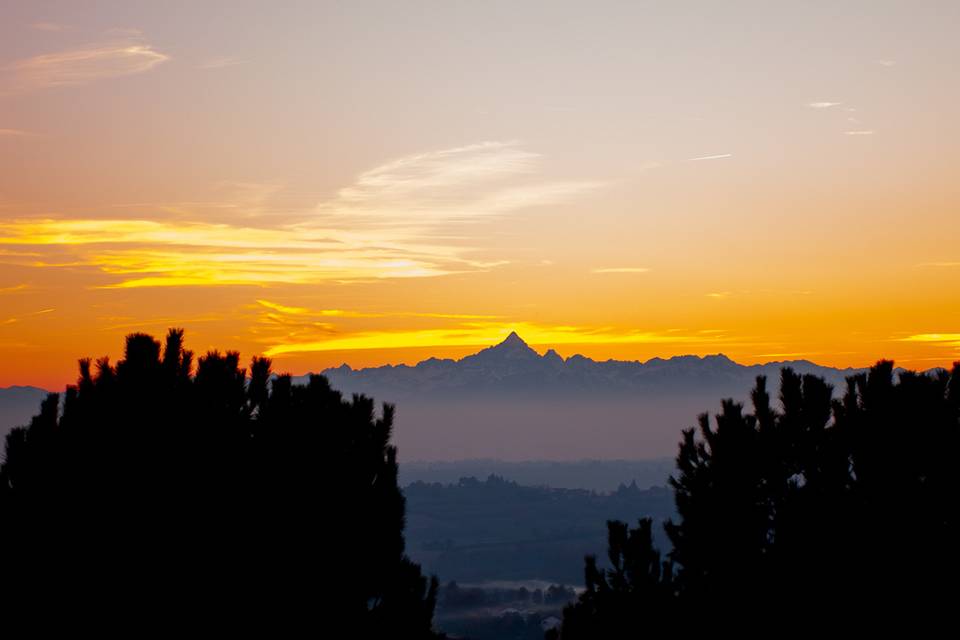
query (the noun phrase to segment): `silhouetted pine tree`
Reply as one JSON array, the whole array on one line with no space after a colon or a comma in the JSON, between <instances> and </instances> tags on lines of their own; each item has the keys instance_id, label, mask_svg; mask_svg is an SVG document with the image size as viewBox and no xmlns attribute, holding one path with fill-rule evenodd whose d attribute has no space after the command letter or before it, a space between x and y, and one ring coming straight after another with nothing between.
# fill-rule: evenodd
<instances>
[{"instance_id":1,"label":"silhouetted pine tree","mask_svg":"<svg viewBox=\"0 0 960 640\"><path fill-rule=\"evenodd\" d=\"M81 361L79 383L66 389L61 410L59 394L51 394L29 426L13 430L7 437L5 460L0 468L0 519L4 616L14 612L14 603L26 603L51 616L63 616L67 605L88 623L109 628L124 619L136 619L136 630L170 624L179 629L220 628L254 624L323 633L342 628L343 637L430 638L437 585L404 555L404 499L397 485L396 450L390 443L394 407L385 404L379 418L371 399L357 395L347 402L320 376L312 376L306 386L292 386L290 376L272 377L269 359L253 358L248 379L236 352L210 352L198 360L193 374L193 354L183 347L183 330L170 330L164 346L146 334L128 335L124 359L114 366L106 359Z\"/></svg>"},{"instance_id":2,"label":"silhouetted pine tree","mask_svg":"<svg viewBox=\"0 0 960 640\"><path fill-rule=\"evenodd\" d=\"M931 374L901 372L896 384L892 362L881 361L867 373L849 378L843 397L834 400L831 387L818 377L782 370L778 410L772 408L763 376L751 393L753 412L745 415L742 405L726 399L712 426L708 414L699 417L699 428L684 431L677 458L677 473L672 479L679 519L665 526L673 548L663 569L658 569L647 523L630 533L622 523L609 523L610 570L599 570L593 557L586 560L586 591L564 611L562 639L635 636L637 629L683 632L705 628L734 628L742 632L784 632L835 622L878 625L911 618L913 624L950 619L959 591L956 580L960 566L960 475L956 470L960 446L960 365ZM624 566L625 550L635 544L632 557L643 560Z\"/></svg>"},{"instance_id":3,"label":"silhouetted pine tree","mask_svg":"<svg viewBox=\"0 0 960 640\"><path fill-rule=\"evenodd\" d=\"M608 521L608 559L610 568L600 569L593 555L586 558L585 589L576 603L565 608L562 629L562 637L583 638L614 638L627 636L642 625L646 633L665 631L672 616L675 599L671 562L662 562L660 554L652 545L652 521L646 518L640 520L637 528L631 530L624 522Z\"/></svg>"}]
</instances>

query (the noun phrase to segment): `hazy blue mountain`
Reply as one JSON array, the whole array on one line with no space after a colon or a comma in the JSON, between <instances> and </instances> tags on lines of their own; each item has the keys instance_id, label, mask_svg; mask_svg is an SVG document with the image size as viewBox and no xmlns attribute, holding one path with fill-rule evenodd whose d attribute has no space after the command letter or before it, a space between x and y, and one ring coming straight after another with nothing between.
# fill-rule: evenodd
<instances>
[{"instance_id":1,"label":"hazy blue mountain","mask_svg":"<svg viewBox=\"0 0 960 640\"><path fill-rule=\"evenodd\" d=\"M644 460L674 456L681 429L693 425L699 413L718 410L720 398L729 397L745 401L757 375L766 375L774 389L782 367L789 366L799 372L820 375L837 387L858 370L825 367L803 360L744 366L721 354L705 356L681 356L640 361L596 360L579 355L564 358L553 350L541 354L530 347L514 332L503 342L458 360L431 358L412 366L398 365L355 370L347 365L323 371L333 386L347 393L363 393L397 405L396 436L402 462L473 459L574 461L579 460ZM46 391L31 387L0 388L0 435L34 415ZM479 475L502 472L496 469L478 469ZM516 476L522 482L537 482L537 478ZM631 475L610 481L631 481Z\"/></svg>"},{"instance_id":2,"label":"hazy blue mountain","mask_svg":"<svg viewBox=\"0 0 960 640\"><path fill-rule=\"evenodd\" d=\"M703 356L678 356L667 359L654 358L645 362L612 360L598 361L579 355L563 358L552 349L541 355L530 347L514 332L504 342L458 360L430 358L414 366L393 365L355 370L346 365L324 371L333 385L343 390L394 396L417 395L435 391L477 394L488 390L514 394L532 391L585 391L605 393L628 391L686 392L695 382L699 387L732 388L750 387L758 374L777 378L782 367L789 366L801 373L814 373L837 385L858 370L824 367L805 360L774 362L761 365L740 365L722 354Z\"/></svg>"},{"instance_id":3,"label":"hazy blue mountain","mask_svg":"<svg viewBox=\"0 0 960 640\"><path fill-rule=\"evenodd\" d=\"M676 467L674 457L664 457L645 460L572 460L568 461L544 460L511 461L488 459L437 461L407 461L400 465L399 476L401 487L415 483L438 484L454 484L464 477L484 478L493 475L527 486L607 492L615 491L619 486L635 484L640 490L665 485L669 476L675 472Z\"/></svg>"},{"instance_id":4,"label":"hazy blue mountain","mask_svg":"<svg viewBox=\"0 0 960 640\"><path fill-rule=\"evenodd\" d=\"M805 360L774 362L761 365L741 365L722 354L703 356L680 356L639 361L595 360L579 355L564 358L551 349L542 355L530 347L514 332L503 342L458 360L431 358L414 365L393 365L355 370L347 365L323 371L333 386L347 393L363 393L397 405L396 441L403 461L485 458L507 460L648 459L675 455L681 429L693 425L699 413L718 410L720 398L731 397L745 402L757 375L767 375L770 389L775 389L783 366L820 376L837 387L843 386L845 378L861 370L824 367Z\"/></svg>"},{"instance_id":5,"label":"hazy blue mountain","mask_svg":"<svg viewBox=\"0 0 960 640\"><path fill-rule=\"evenodd\" d=\"M0 388L0 443L11 428L28 424L32 416L38 412L41 402L49 392L43 389L29 386L12 386L10 387Z\"/></svg>"}]
</instances>

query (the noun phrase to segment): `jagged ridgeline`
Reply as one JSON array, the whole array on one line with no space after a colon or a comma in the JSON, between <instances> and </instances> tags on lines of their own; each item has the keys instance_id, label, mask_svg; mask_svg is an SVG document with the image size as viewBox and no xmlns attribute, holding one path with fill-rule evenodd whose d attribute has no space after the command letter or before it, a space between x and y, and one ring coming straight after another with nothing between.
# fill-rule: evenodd
<instances>
[{"instance_id":1,"label":"jagged ridgeline","mask_svg":"<svg viewBox=\"0 0 960 640\"><path fill-rule=\"evenodd\" d=\"M120 612L153 614L139 620L187 620L197 615L236 622L256 616L318 632L345 625L354 637L430 638L436 587L404 553L404 499L397 485L396 449L390 445L393 408L385 404L379 417L372 399L356 396L347 401L320 376L312 376L305 385L293 385L289 376L273 377L268 359L254 358L246 372L236 352L209 352L193 365L193 354L184 348L182 330L170 330L163 346L147 334L129 335L121 362L81 360L79 381L61 396L51 394L28 426L13 430L6 439L6 456L0 471L0 521L3 537L3 582L18 598L52 610L68 601L94 620L115 619Z\"/></svg>"}]
</instances>

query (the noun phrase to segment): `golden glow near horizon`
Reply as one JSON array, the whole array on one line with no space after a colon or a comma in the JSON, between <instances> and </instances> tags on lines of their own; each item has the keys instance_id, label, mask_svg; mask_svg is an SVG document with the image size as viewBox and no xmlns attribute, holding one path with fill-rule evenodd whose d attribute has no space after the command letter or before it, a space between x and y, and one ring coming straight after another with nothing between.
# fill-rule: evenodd
<instances>
[{"instance_id":1,"label":"golden glow near horizon","mask_svg":"<svg viewBox=\"0 0 960 640\"><path fill-rule=\"evenodd\" d=\"M762 3L576 6L499 2L287 7L214 1L178 8L107 1L93 11L71 4L10 6L0 27L0 360L0 384L61 385L74 379L77 357L118 355L124 333L183 326L193 350L230 349L273 356L277 369L300 373L345 363L361 366L463 356L517 331L530 345L599 358L640 359L721 352L742 363L802 358L837 366L867 366L882 356L921 370L960 360L960 86L951 81L960 46L951 28L960 18L957 4L851 2L834 8Z\"/></svg>"}]
</instances>

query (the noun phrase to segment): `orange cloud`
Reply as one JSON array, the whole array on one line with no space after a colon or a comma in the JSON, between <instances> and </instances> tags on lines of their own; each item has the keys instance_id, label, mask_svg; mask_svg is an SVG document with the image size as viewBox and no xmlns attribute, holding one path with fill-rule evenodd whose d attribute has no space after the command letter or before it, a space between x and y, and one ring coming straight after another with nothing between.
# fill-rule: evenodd
<instances>
[{"instance_id":1,"label":"orange cloud","mask_svg":"<svg viewBox=\"0 0 960 640\"><path fill-rule=\"evenodd\" d=\"M915 334L902 339L902 341L907 342L932 343L945 346L960 347L960 333L927 333L925 334Z\"/></svg>"},{"instance_id":2,"label":"orange cloud","mask_svg":"<svg viewBox=\"0 0 960 640\"><path fill-rule=\"evenodd\" d=\"M554 325L543 325L527 322L517 322L507 325L501 322L471 322L444 329L366 331L334 336L325 339L298 343L294 342L273 345L264 351L267 355L272 356L294 353L370 349L383 349L491 345L500 342L512 331L517 331L528 343L557 345L568 344L586 345L611 344L678 344L715 343L724 341L720 336L688 335L675 332L646 332L598 327Z\"/></svg>"},{"instance_id":3,"label":"orange cloud","mask_svg":"<svg viewBox=\"0 0 960 640\"><path fill-rule=\"evenodd\" d=\"M594 187L588 183L532 182L515 180L535 171L537 154L520 149L515 143L486 143L402 157L360 175L352 185L340 190L335 198L299 215L297 222L262 227L185 220L171 221L136 219L16 219L0 222L0 245L16 246L19 250L48 250L41 260L20 261L29 266L50 268L88 266L109 277L100 287L123 289L168 286L263 285L273 283L302 284L430 277L490 269L508 263L504 260L477 260L470 255L486 243L480 236L454 244L442 238L450 225L513 213L525 208L557 203ZM279 188L275 185L245 184L242 197L253 205L236 218L250 222L271 223L269 217L255 214L264 201Z\"/></svg>"}]
</instances>

